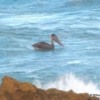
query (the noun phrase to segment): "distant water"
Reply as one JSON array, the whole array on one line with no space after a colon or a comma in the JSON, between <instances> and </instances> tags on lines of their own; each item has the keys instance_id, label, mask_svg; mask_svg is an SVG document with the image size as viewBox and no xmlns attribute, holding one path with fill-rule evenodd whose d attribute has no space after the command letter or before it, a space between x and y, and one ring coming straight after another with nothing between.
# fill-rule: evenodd
<instances>
[{"instance_id":1,"label":"distant water","mask_svg":"<svg viewBox=\"0 0 100 100\"><path fill-rule=\"evenodd\" d=\"M21 81L28 81L44 89L53 88L61 89L66 91L71 89L77 92L100 93L100 36L100 0L0 0L0 81L6 74ZM37 51L32 48L32 44L41 41L50 42L50 34L55 33L60 39L64 45L64 48L60 47L59 45L55 44L55 51Z\"/></svg>"}]
</instances>

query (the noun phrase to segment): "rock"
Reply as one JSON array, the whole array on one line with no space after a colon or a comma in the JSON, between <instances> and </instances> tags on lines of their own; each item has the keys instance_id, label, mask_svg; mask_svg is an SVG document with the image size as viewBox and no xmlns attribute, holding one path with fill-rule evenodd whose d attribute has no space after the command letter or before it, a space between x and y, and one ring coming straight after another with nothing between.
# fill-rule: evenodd
<instances>
[{"instance_id":1,"label":"rock","mask_svg":"<svg viewBox=\"0 0 100 100\"><path fill-rule=\"evenodd\" d=\"M89 96L87 93L77 94L72 91L72 90L67 92L55 89L51 89L45 90L40 89L29 83L24 83L17 81L14 79L7 76L5 76L2 80L2 84L0 86L0 100L99 100L98 98Z\"/></svg>"},{"instance_id":2,"label":"rock","mask_svg":"<svg viewBox=\"0 0 100 100\"><path fill-rule=\"evenodd\" d=\"M37 88L36 90L36 87L29 83L22 83L15 80L7 76L5 76L2 81L3 81L0 87L0 90L5 92L14 93L18 90L25 91L23 92L27 91L25 92L29 91L36 92Z\"/></svg>"}]
</instances>

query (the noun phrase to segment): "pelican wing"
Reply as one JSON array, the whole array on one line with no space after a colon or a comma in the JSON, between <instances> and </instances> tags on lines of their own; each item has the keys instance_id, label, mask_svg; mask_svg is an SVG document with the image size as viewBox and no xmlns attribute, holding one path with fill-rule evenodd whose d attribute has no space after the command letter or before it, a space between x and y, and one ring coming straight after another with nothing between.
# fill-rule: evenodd
<instances>
[{"instance_id":1,"label":"pelican wing","mask_svg":"<svg viewBox=\"0 0 100 100\"><path fill-rule=\"evenodd\" d=\"M39 42L34 44L33 43L33 47L40 49L44 49L45 50L54 48L52 46L52 45L49 44L45 42Z\"/></svg>"}]
</instances>

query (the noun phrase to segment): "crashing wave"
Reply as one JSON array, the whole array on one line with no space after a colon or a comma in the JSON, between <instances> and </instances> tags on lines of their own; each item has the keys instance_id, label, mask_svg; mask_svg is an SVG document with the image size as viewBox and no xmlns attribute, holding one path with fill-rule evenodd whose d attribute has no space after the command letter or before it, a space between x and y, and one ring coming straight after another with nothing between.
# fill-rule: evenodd
<instances>
[{"instance_id":1,"label":"crashing wave","mask_svg":"<svg viewBox=\"0 0 100 100\"><path fill-rule=\"evenodd\" d=\"M56 81L52 81L45 84L43 84L39 81L36 81L35 84L39 87L43 89L55 88L61 90L67 91L72 90L78 93L86 93L84 92L91 94L97 94L95 93L99 94L100 92L100 90L99 90L97 85L92 82L89 82L87 83L82 80L78 78L73 74L66 74L66 75L59 77Z\"/></svg>"}]
</instances>

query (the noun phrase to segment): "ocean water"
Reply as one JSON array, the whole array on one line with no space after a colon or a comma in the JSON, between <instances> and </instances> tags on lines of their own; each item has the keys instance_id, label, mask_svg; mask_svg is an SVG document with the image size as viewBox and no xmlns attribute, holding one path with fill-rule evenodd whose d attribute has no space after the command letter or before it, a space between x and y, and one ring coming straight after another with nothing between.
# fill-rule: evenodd
<instances>
[{"instance_id":1,"label":"ocean water","mask_svg":"<svg viewBox=\"0 0 100 100\"><path fill-rule=\"evenodd\" d=\"M10 76L18 80L23 82L27 81L32 83L41 88L46 89L51 88L55 88L66 91L71 90L80 93L86 92L91 93L100 93L100 0L0 0L0 82L5 75ZM37 42L44 41L50 43L50 36L52 33L56 34L63 43L64 47L62 47L55 43L55 50L51 51L36 51L31 45Z\"/></svg>"}]
</instances>

